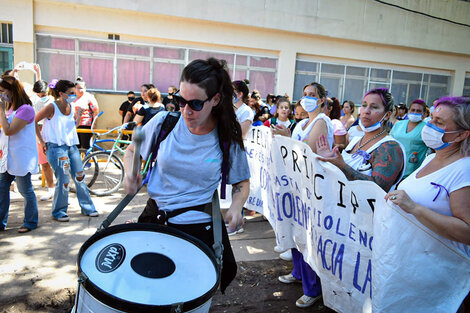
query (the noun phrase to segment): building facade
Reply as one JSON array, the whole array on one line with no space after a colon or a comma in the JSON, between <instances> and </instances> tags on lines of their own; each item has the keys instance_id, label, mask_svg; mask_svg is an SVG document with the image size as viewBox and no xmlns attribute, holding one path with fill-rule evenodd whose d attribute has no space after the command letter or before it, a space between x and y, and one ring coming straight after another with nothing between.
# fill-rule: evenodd
<instances>
[{"instance_id":1,"label":"building facade","mask_svg":"<svg viewBox=\"0 0 470 313\"><path fill-rule=\"evenodd\" d=\"M315 80L323 84L331 96L360 103L364 92L373 87L389 87L397 102L408 103L417 98L422 98L428 103L443 95L470 95L470 2L460 0L291 0L287 1L269 0L191 0L116 0L112 1L72 0L0 0L3 9L0 13L2 28L0 39L0 66L5 69L21 61L40 63L43 79L63 78L73 80L78 76L83 76L89 89L95 93L110 126L121 122L116 110L129 90L138 91L143 83L152 83L164 93L171 84L177 86L182 68L193 59L211 56L225 59L233 79L250 79L250 89L258 89L264 98L269 93L290 95L296 101L301 95L303 85ZM21 79L32 80L32 76L22 72Z\"/></svg>"}]
</instances>

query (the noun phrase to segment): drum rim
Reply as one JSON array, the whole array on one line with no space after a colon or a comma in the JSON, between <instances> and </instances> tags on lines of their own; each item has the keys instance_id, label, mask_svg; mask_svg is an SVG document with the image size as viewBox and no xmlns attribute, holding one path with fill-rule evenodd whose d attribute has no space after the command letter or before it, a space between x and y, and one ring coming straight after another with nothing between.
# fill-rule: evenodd
<instances>
[{"instance_id":1,"label":"drum rim","mask_svg":"<svg viewBox=\"0 0 470 313\"><path fill-rule=\"evenodd\" d=\"M132 223L130 224L123 224L111 226L103 230L96 233L86 240L80 249L77 258L77 272L79 277L85 276L86 279L81 283L86 290L101 302L113 308L127 312L147 312L151 311L160 312L171 312L173 305L150 305L132 302L121 299L114 296L101 289L90 280L86 276L81 267L80 262L85 251L95 242L109 235L120 233L130 230L149 231L159 232L172 235L188 241L195 245L208 255L216 271L216 281L213 287L204 294L197 298L183 303L183 312L189 311L197 308L212 298L218 287L221 279L219 270L213 250L203 242L197 238L181 231L173 228L152 223Z\"/></svg>"}]
</instances>

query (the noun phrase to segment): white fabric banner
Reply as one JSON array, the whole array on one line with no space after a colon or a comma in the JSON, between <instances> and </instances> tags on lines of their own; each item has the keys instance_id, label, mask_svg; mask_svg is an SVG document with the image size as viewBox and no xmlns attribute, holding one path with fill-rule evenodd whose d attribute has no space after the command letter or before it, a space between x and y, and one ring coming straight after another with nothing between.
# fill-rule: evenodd
<instances>
[{"instance_id":1,"label":"white fabric banner","mask_svg":"<svg viewBox=\"0 0 470 313\"><path fill-rule=\"evenodd\" d=\"M407 266L408 275L435 275L421 268L421 264L407 264L402 258L403 247L409 246L409 241L428 240L429 235L412 224L413 232L403 234L403 217L390 208L384 200L385 192L374 183L366 181L348 181L342 172L331 164L318 161L307 144L277 135L274 139L268 127L253 127L244 141L251 171L250 192L246 207L267 217L275 232L278 244L285 249L296 247L303 255L305 260L320 277L322 284L323 300L325 305L339 312L368 312L373 305L374 312L412 312L398 302L407 297L407 289L400 274L395 277L396 272L401 273L401 266ZM436 289L431 295L443 302L442 307L458 307L469 289L469 275L470 262L446 248L433 248L437 254L430 258L427 249L409 249L415 260L430 259L431 264L441 257L441 253L451 254L449 265L458 262L454 275L467 275L468 279L457 286L446 286L446 297L441 297ZM420 296L423 303L429 296L425 284L417 292L410 290L413 297ZM452 280L450 276L446 278L432 276L437 280ZM399 237L390 236L391 227ZM415 258L418 251L423 253L422 257ZM380 239L373 235L375 230ZM425 233L421 237L415 233ZM421 246L418 241L413 245Z\"/></svg>"}]
</instances>

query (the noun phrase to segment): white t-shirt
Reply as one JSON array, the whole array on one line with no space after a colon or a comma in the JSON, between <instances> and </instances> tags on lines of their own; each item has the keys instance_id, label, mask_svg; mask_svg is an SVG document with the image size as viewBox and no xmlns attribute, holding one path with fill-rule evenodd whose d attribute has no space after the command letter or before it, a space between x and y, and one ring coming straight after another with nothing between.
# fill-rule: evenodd
<instances>
[{"instance_id":1,"label":"white t-shirt","mask_svg":"<svg viewBox=\"0 0 470 313\"><path fill-rule=\"evenodd\" d=\"M152 171L147 188L150 197L155 200L160 209L168 211L205 204L211 202L213 194L221 180L222 151L219 146L219 142L216 128L208 134L202 135L191 134L184 120L181 116L177 123L166 139L162 141L158 152L157 161ZM250 174L246 153L238 145L232 144L230 148L230 166L226 184L234 184L250 178ZM162 124L168 112L158 112L143 128L145 138L141 150L141 156L146 160L152 151ZM207 213L196 211L188 211L170 219L170 222L177 224L189 224L210 222L211 218Z\"/></svg>"},{"instance_id":2,"label":"white t-shirt","mask_svg":"<svg viewBox=\"0 0 470 313\"><path fill-rule=\"evenodd\" d=\"M350 140L354 137L362 137L364 136L364 132L362 131L358 125L354 126L352 126L348 131L349 136L349 140Z\"/></svg>"},{"instance_id":3,"label":"white t-shirt","mask_svg":"<svg viewBox=\"0 0 470 313\"><path fill-rule=\"evenodd\" d=\"M253 122L254 116L254 114L250 107L244 103L235 111L236 117L237 119L240 124L248 120L250 120L250 122Z\"/></svg>"},{"instance_id":4,"label":"white t-shirt","mask_svg":"<svg viewBox=\"0 0 470 313\"><path fill-rule=\"evenodd\" d=\"M449 195L453 192L462 188L470 186L470 157L465 157L454 162L428 175L418 178L416 176L436 155L432 154L425 159L420 167L412 173L398 185L398 190L405 190L413 201L440 214L447 216L452 216L452 212L450 206L450 200ZM470 246L462 243L455 242L450 240L451 243L466 255L470 257Z\"/></svg>"},{"instance_id":5,"label":"white t-shirt","mask_svg":"<svg viewBox=\"0 0 470 313\"><path fill-rule=\"evenodd\" d=\"M334 142L334 128L331 122L330 118L323 113L319 113L313 122L304 129L302 128L308 123L309 119L308 118L304 119L297 123L297 124L293 131L291 138L297 140L307 143L309 135L314 126L317 121L321 119L325 121L327 126L327 139L329 144L330 150Z\"/></svg>"}]
</instances>

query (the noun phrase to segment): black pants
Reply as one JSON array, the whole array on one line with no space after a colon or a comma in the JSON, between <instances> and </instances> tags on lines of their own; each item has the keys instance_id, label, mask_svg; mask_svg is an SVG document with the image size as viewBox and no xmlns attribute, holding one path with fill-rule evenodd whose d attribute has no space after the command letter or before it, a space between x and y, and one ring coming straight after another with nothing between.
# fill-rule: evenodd
<instances>
[{"instance_id":1,"label":"black pants","mask_svg":"<svg viewBox=\"0 0 470 313\"><path fill-rule=\"evenodd\" d=\"M90 133L78 133L79 143L78 148L82 148L87 149L90 147L90 140L92 136L92 134ZM80 125L82 126L78 126L77 129L91 129L91 126L90 126Z\"/></svg>"},{"instance_id":2,"label":"black pants","mask_svg":"<svg viewBox=\"0 0 470 313\"><path fill-rule=\"evenodd\" d=\"M235 277L237 272L237 266L231 246L225 225L226 224L222 223L222 243L224 248L223 255L223 260L221 278L221 284L220 289L223 294L228 286ZM177 229L200 240L205 243L211 250L214 242L212 223L186 224L175 224L167 222L167 226ZM143 223L157 223L158 208L154 200L149 199L144 210L138 219L138 222Z\"/></svg>"}]
</instances>

